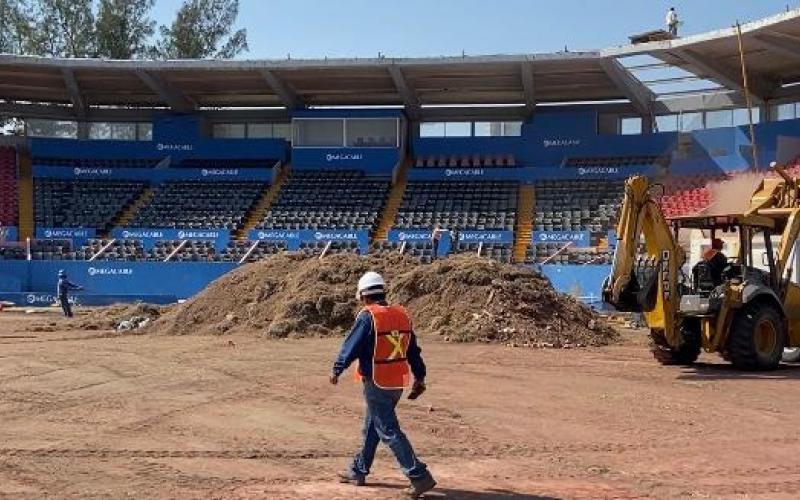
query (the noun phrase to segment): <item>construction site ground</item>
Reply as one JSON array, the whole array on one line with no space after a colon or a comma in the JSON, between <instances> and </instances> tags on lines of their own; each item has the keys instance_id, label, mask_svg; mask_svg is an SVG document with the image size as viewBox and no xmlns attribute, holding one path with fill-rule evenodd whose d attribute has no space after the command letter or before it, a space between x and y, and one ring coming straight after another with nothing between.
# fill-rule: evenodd
<instances>
[{"instance_id":1,"label":"construction site ground","mask_svg":"<svg viewBox=\"0 0 800 500\"><path fill-rule=\"evenodd\" d=\"M381 449L368 487L358 488L333 482L334 473L343 469L359 441L362 407L358 384L348 377L334 388L326 380L339 339L268 340L255 335L205 336L118 335L111 332L31 331L42 316L2 312L0 324L0 498L67 498L382 499L399 497L405 482L385 449ZM773 373L735 373L714 356L704 356L695 368L663 367L652 361L642 333L626 331L621 345L582 349L546 350L422 340L429 371L429 391L417 402L402 401L399 414L406 431L440 483L432 498L476 499L601 498L795 498L800 488L799 366L787 366Z\"/></svg>"}]
</instances>

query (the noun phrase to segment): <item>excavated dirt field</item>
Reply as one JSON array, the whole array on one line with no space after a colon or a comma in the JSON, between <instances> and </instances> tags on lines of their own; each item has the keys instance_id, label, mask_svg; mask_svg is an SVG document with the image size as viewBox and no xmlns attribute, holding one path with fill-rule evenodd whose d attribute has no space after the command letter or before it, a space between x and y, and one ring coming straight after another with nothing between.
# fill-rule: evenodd
<instances>
[{"instance_id":1,"label":"excavated dirt field","mask_svg":"<svg viewBox=\"0 0 800 500\"><path fill-rule=\"evenodd\" d=\"M604 345L614 340L615 332L598 319L594 312L570 297L557 293L546 278L534 271L471 256L457 257L422 266L402 256L364 258L352 255L334 255L322 261L287 254L242 267L217 280L195 298L171 309L148 328L148 333L183 334L225 334L249 332L277 338L340 335L351 326L358 310L354 286L360 275L369 270L381 272L389 283L389 301L407 305L418 333L437 335L449 341L467 341L500 342L534 346L565 346Z\"/></svg>"},{"instance_id":2,"label":"excavated dirt field","mask_svg":"<svg viewBox=\"0 0 800 500\"><path fill-rule=\"evenodd\" d=\"M102 330L76 330L57 317L3 312L0 320L0 498L297 499L397 499L404 482L385 450L380 451L369 487L358 489L332 482L332 476L345 465L358 443L362 404L358 385L347 380L332 388L326 381L339 338L271 339L243 329L225 336L114 335ZM431 498L499 500L553 498L678 498L793 499L800 487L800 435L797 406L800 395L800 367L790 366L769 374L737 373L710 356L695 368L661 367L651 360L643 334L625 333L621 344L566 350L534 350L495 344L446 343L434 334L421 339L430 373L428 391L419 402L402 401L398 413L410 438L441 484ZM31 332L33 325L53 323L52 331Z\"/></svg>"}]
</instances>

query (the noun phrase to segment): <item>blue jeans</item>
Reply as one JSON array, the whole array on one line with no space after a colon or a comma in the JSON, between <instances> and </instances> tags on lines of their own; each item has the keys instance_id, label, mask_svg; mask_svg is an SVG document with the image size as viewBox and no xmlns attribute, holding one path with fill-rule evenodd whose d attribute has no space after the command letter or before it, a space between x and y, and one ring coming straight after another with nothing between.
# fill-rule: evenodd
<instances>
[{"instance_id":1,"label":"blue jeans","mask_svg":"<svg viewBox=\"0 0 800 500\"><path fill-rule=\"evenodd\" d=\"M65 317L73 317L72 309L67 296L60 296L59 299L60 304Z\"/></svg>"},{"instance_id":2,"label":"blue jeans","mask_svg":"<svg viewBox=\"0 0 800 500\"><path fill-rule=\"evenodd\" d=\"M391 449L404 474L413 482L427 477L429 473L426 465L417 458L411 445L407 438L400 428L395 409L402 395L403 390L387 390L379 388L369 379L364 379L363 385L366 404L366 411L363 430L363 443L362 448L355 456L350 470L355 476L365 476L369 474L379 441L381 441Z\"/></svg>"}]
</instances>

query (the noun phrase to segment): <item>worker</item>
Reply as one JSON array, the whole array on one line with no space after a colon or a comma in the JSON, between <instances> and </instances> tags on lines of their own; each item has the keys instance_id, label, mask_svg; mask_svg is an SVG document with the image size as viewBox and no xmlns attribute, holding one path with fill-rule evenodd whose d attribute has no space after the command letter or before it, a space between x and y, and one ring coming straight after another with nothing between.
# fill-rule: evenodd
<instances>
[{"instance_id":1,"label":"worker","mask_svg":"<svg viewBox=\"0 0 800 500\"><path fill-rule=\"evenodd\" d=\"M708 265L710 275L715 286L722 284L723 280L723 272L727 266L728 260L726 256L722 251L724 246L724 241L718 238L713 238L711 245L703 254L703 259Z\"/></svg>"},{"instance_id":2,"label":"worker","mask_svg":"<svg viewBox=\"0 0 800 500\"><path fill-rule=\"evenodd\" d=\"M441 239L444 231L439 224L436 224L433 229L431 235L431 239L433 247L433 259L436 259L438 256Z\"/></svg>"},{"instance_id":3,"label":"worker","mask_svg":"<svg viewBox=\"0 0 800 500\"><path fill-rule=\"evenodd\" d=\"M58 275L57 296L65 317L71 318L73 315L68 295L69 290L82 290L84 288L69 281L66 271L62 270L59 270Z\"/></svg>"},{"instance_id":4,"label":"worker","mask_svg":"<svg viewBox=\"0 0 800 500\"><path fill-rule=\"evenodd\" d=\"M382 275L369 271L359 279L356 294L363 307L343 344L330 376L330 383L336 385L341 374L357 359L358 363L357 377L362 382L366 408L363 431L363 441L361 449L355 456L348 470L338 475L340 482L363 486L370 471L379 440L390 448L403 472L411 482L410 487L405 491L407 495L415 498L434 488L436 483L425 464L417 458L411 444L401 429L396 414L396 407L409 380L409 368L414 380L408 399L415 399L425 391L426 368L408 314L402 306L388 304L386 300L386 285Z\"/></svg>"},{"instance_id":5,"label":"worker","mask_svg":"<svg viewBox=\"0 0 800 500\"><path fill-rule=\"evenodd\" d=\"M668 11L666 17L666 22L667 28L669 32L673 37L677 37L678 33L678 27L680 22L676 11L674 7L671 7Z\"/></svg>"}]
</instances>

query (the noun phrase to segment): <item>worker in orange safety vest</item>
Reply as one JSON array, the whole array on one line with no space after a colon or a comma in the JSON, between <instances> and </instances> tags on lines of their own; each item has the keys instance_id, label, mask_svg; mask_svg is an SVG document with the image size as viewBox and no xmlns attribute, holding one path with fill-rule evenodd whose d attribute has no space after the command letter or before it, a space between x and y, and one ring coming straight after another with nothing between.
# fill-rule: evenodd
<instances>
[{"instance_id":1,"label":"worker in orange safety vest","mask_svg":"<svg viewBox=\"0 0 800 500\"><path fill-rule=\"evenodd\" d=\"M707 263L714 285L720 285L723 281L723 273L728 264L728 259L722 251L724 246L723 240L713 237L711 245L703 254L703 260Z\"/></svg>"},{"instance_id":2,"label":"worker in orange safety vest","mask_svg":"<svg viewBox=\"0 0 800 500\"><path fill-rule=\"evenodd\" d=\"M414 379L409 399L415 399L425 391L426 368L408 314L402 306L388 304L386 300L386 285L382 276L374 272L367 272L358 281L357 296L363 307L343 344L330 376L330 384L337 385L340 376L355 360L359 360L358 377L363 382L363 391L366 404L362 448L355 456L348 470L339 475L340 482L363 486L371 468L378 443L383 442L391 449L403 471L412 484L406 491L407 496L417 497L434 488L436 483L424 463L418 459L409 441L401 429L396 414L396 407L412 374Z\"/></svg>"}]
</instances>

